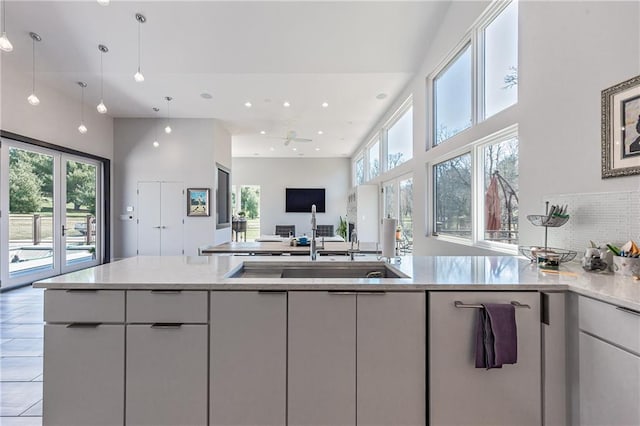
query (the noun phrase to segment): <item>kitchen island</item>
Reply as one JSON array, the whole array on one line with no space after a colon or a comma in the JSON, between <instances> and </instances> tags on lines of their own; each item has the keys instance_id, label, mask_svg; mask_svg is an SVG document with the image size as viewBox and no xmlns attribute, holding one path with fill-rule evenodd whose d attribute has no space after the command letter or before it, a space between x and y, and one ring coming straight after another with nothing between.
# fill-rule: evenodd
<instances>
[{"instance_id":1,"label":"kitchen island","mask_svg":"<svg viewBox=\"0 0 640 426\"><path fill-rule=\"evenodd\" d=\"M619 324L620 336L609 339L629 350L620 361L631 384L615 405L622 422L634 421L638 405L624 403L639 395L640 357L635 356L640 349L640 316L640 282L609 274L587 274L575 265L563 266L559 272L543 272L525 260L512 257L406 257L392 266L409 278L230 278L249 264L259 262L261 267L286 263L314 264L296 257L203 256L199 257L136 257L34 283L45 290L44 425L164 425L227 425L231 424L346 425L502 424L511 425L567 424L599 415L583 409L599 396L576 390L580 404L573 407L565 379L567 354L579 346L597 365L599 348L571 343L579 331L595 335L610 333L582 318L574 325L573 309L606 316ZM517 303L518 362L496 370L476 369L472 363L476 309L470 306L486 302ZM315 262L337 268L376 260L364 257L348 263L344 257L323 257ZM589 385L606 379L585 371Z\"/></svg>"}]
</instances>

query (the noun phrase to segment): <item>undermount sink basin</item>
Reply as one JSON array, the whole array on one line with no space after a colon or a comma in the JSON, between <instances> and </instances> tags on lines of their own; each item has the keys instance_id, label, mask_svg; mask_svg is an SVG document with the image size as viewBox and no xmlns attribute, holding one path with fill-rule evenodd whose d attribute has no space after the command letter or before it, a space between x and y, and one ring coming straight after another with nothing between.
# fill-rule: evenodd
<instances>
[{"instance_id":1,"label":"undermount sink basin","mask_svg":"<svg viewBox=\"0 0 640 426\"><path fill-rule=\"evenodd\" d=\"M367 278L371 279L378 278L408 278L410 277L386 263L381 261L361 262L288 262L284 263L274 262L257 262L244 262L241 267L231 272L226 278Z\"/></svg>"}]
</instances>

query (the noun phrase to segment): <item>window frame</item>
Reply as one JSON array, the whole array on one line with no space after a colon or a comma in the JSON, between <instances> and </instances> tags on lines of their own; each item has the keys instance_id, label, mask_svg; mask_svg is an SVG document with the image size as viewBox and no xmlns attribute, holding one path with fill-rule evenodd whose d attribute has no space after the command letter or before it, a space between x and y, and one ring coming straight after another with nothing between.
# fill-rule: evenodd
<instances>
[{"instance_id":1,"label":"window frame","mask_svg":"<svg viewBox=\"0 0 640 426\"><path fill-rule=\"evenodd\" d=\"M469 30L431 73L427 76L426 81L427 124L430 131L426 132L426 150L441 146L446 142L476 127L480 123L492 118L513 107L518 105L518 100L513 104L499 111L488 117L485 116L485 97L484 88L485 66L484 60L485 46L484 31L508 6L520 0L508 0L504 1L493 1L474 23ZM435 81L443 73L457 60L467 47L470 46L471 58L471 126L443 140L436 144L436 104ZM518 49L518 62L519 64L520 53Z\"/></svg>"},{"instance_id":2,"label":"window frame","mask_svg":"<svg viewBox=\"0 0 640 426\"><path fill-rule=\"evenodd\" d=\"M428 94L427 98L430 108L427 108L429 118L428 124L431 131L427 133L427 147L434 148L455 137L460 134L464 133L475 126L477 122L476 117L476 68L475 63L476 54L473 33L468 32L454 48L427 78ZM436 91L435 84L437 79L444 73L460 58L468 47L471 55L471 125L464 129L436 144L436 119L437 111L435 103L436 101Z\"/></svg>"},{"instance_id":3,"label":"window frame","mask_svg":"<svg viewBox=\"0 0 640 426\"><path fill-rule=\"evenodd\" d=\"M379 176L383 173L382 168L381 155L381 151L382 142L381 133L377 132L370 140L368 144L365 147L364 152L366 153L365 158L366 176L365 181L367 182L372 180ZM372 152L372 148L378 143L378 150L377 148L378 158L378 173L375 175L371 175L371 160L370 153Z\"/></svg>"},{"instance_id":4,"label":"window frame","mask_svg":"<svg viewBox=\"0 0 640 426\"><path fill-rule=\"evenodd\" d=\"M353 169L352 177L353 187L363 184L367 182L366 175L366 158L362 149L354 158L352 165ZM364 161L363 162L363 177L362 182L358 182L357 169L357 165L360 160Z\"/></svg>"},{"instance_id":5,"label":"window frame","mask_svg":"<svg viewBox=\"0 0 640 426\"><path fill-rule=\"evenodd\" d=\"M380 138L382 148L380 160L381 166L381 171L378 176L380 176L408 162L414 158L413 145L413 139L414 135L413 126L413 116L412 118L411 141L411 157L408 158L403 162L392 168L389 168L388 158L389 150L389 139L388 135L389 131L398 121L404 117L407 112L411 109L413 115L413 96L412 94L407 97L384 124L381 129L382 138Z\"/></svg>"},{"instance_id":6,"label":"window frame","mask_svg":"<svg viewBox=\"0 0 640 426\"><path fill-rule=\"evenodd\" d=\"M519 139L518 124L514 124L475 141L461 148L449 151L445 154L434 159L428 163L426 168L429 193L426 198L430 206L426 210L430 213L425 216L427 221L426 225L427 235L442 241L476 247L489 250L513 254L517 254L520 242L513 244L484 240L484 214L484 190L483 186L484 166L482 151L486 146L506 141L515 138ZM471 158L471 237L467 238L437 233L435 209L436 198L435 177L435 166L465 154L470 154Z\"/></svg>"}]
</instances>

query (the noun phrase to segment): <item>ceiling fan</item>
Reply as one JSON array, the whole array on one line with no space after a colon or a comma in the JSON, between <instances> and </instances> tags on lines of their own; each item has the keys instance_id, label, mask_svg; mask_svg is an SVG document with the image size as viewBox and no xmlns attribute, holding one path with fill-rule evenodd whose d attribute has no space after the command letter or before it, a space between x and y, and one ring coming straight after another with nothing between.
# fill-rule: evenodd
<instances>
[{"instance_id":1,"label":"ceiling fan","mask_svg":"<svg viewBox=\"0 0 640 426\"><path fill-rule=\"evenodd\" d=\"M313 140L311 139L305 138L301 138L297 137L297 133L293 130L291 130L287 132L286 136L287 137L281 138L285 140L284 145L284 146L288 146L292 141L295 142L310 142Z\"/></svg>"}]
</instances>

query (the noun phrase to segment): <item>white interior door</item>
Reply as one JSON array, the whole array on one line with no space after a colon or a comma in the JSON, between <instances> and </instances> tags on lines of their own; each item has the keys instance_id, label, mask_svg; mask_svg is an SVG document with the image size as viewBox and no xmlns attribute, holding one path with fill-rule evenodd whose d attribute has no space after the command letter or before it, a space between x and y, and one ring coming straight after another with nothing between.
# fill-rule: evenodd
<instances>
[{"instance_id":1,"label":"white interior door","mask_svg":"<svg viewBox=\"0 0 640 426\"><path fill-rule=\"evenodd\" d=\"M183 216L186 208L186 204L182 182L161 182L160 207L161 229L160 255L180 255L184 253L183 248Z\"/></svg>"},{"instance_id":2,"label":"white interior door","mask_svg":"<svg viewBox=\"0 0 640 426\"><path fill-rule=\"evenodd\" d=\"M138 182L138 255L183 255L183 217L186 206L182 182Z\"/></svg>"},{"instance_id":3,"label":"white interior door","mask_svg":"<svg viewBox=\"0 0 640 426\"><path fill-rule=\"evenodd\" d=\"M161 239L161 213L160 208L161 186L161 182L139 182L137 191L138 193L138 255L160 255Z\"/></svg>"}]
</instances>

